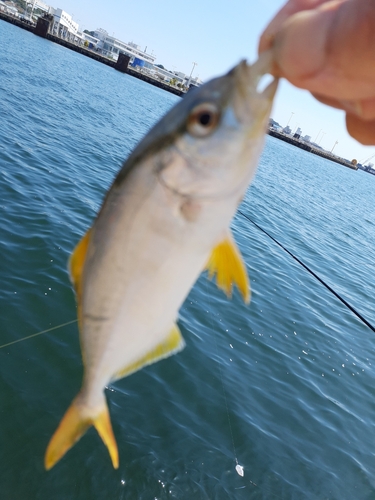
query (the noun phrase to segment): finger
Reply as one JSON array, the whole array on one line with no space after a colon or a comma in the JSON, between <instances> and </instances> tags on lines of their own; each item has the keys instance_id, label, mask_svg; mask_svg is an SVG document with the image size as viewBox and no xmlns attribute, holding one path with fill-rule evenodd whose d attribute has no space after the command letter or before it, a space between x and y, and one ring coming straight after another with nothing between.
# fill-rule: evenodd
<instances>
[{"instance_id":1,"label":"finger","mask_svg":"<svg viewBox=\"0 0 375 500\"><path fill-rule=\"evenodd\" d=\"M323 5L324 9L322 8L300 12L289 18L283 25L282 29L277 33L273 47L276 62L280 70L281 75L285 76L290 82L299 87L304 87L311 91L325 95L326 90L319 92L320 88L313 88L308 84L323 72L327 63L327 48L329 35L332 30L336 15L336 11L332 7L332 2L328 2Z\"/></svg>"},{"instance_id":2,"label":"finger","mask_svg":"<svg viewBox=\"0 0 375 500\"><path fill-rule=\"evenodd\" d=\"M358 100L340 100L319 95L320 94L313 93L313 95L316 99L322 103L335 108L341 109L348 113L356 116L366 121L375 119L375 98L370 99Z\"/></svg>"},{"instance_id":3,"label":"finger","mask_svg":"<svg viewBox=\"0 0 375 500\"><path fill-rule=\"evenodd\" d=\"M367 99L361 100L358 104L360 109L356 112L358 113L352 113L357 115L364 120L374 120L375 118L375 98L369 98L371 99Z\"/></svg>"},{"instance_id":4,"label":"finger","mask_svg":"<svg viewBox=\"0 0 375 500\"><path fill-rule=\"evenodd\" d=\"M343 110L351 114L359 116L362 114L362 104L360 100L356 101L340 100L320 95L316 93L311 94L320 102L331 107Z\"/></svg>"},{"instance_id":5,"label":"finger","mask_svg":"<svg viewBox=\"0 0 375 500\"><path fill-rule=\"evenodd\" d=\"M284 6L276 15L264 31L260 38L258 52L261 53L271 48L276 34L281 28L285 21L294 14L306 10L313 9L324 3L328 2L330 0L289 0Z\"/></svg>"},{"instance_id":6,"label":"finger","mask_svg":"<svg viewBox=\"0 0 375 500\"><path fill-rule=\"evenodd\" d=\"M350 135L355 139L361 143L365 145L375 145L375 120L367 121L363 120L355 115L347 114L346 117L346 123L347 129Z\"/></svg>"},{"instance_id":7,"label":"finger","mask_svg":"<svg viewBox=\"0 0 375 500\"><path fill-rule=\"evenodd\" d=\"M278 74L285 77L296 86L307 89L314 93L335 99L352 101L374 98L375 94L374 82L375 78L375 66L373 62L373 55L375 51L375 3L367 0L333 0L320 5L317 9L300 12L294 15L285 22L282 28L277 34L274 41L274 55L279 69Z\"/></svg>"}]
</instances>

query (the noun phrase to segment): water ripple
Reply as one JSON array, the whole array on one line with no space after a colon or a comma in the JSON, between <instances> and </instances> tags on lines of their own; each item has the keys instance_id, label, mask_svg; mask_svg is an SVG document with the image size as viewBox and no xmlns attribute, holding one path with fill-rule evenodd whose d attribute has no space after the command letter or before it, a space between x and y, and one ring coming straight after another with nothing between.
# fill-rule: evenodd
<instances>
[{"instance_id":1,"label":"water ripple","mask_svg":"<svg viewBox=\"0 0 375 500\"><path fill-rule=\"evenodd\" d=\"M230 302L204 274L198 281L181 310L179 325L188 345L183 352L109 386L107 395L120 454L120 470L113 471L106 449L92 429L49 474L43 471L42 458L49 438L80 385L82 370L77 324L1 349L1 485L3 498L223 499L369 499L375 496L374 438L374 377L375 349L374 334L307 272L239 213L231 226L248 268L252 290L251 306L245 306L236 290ZM0 21L0 39L7 50L0 52L0 138L0 219L2 343L6 343L76 318L76 307L65 265L72 249L91 223L117 170L140 138L178 98ZM254 184L248 191L241 210L274 236L366 316L375 323L373 265L375 177L339 166L269 137ZM236 471L237 461L245 469L243 478Z\"/></svg>"}]
</instances>

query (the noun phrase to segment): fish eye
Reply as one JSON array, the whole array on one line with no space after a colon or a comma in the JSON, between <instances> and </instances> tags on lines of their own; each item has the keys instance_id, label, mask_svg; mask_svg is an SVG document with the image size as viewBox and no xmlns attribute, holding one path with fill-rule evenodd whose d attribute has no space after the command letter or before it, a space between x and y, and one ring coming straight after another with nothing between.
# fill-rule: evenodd
<instances>
[{"instance_id":1,"label":"fish eye","mask_svg":"<svg viewBox=\"0 0 375 500\"><path fill-rule=\"evenodd\" d=\"M218 108L214 104L210 103L204 103L200 104L193 109L188 118L187 125L187 129L190 134L196 137L204 137L210 134L216 127L219 121L220 115Z\"/></svg>"}]
</instances>

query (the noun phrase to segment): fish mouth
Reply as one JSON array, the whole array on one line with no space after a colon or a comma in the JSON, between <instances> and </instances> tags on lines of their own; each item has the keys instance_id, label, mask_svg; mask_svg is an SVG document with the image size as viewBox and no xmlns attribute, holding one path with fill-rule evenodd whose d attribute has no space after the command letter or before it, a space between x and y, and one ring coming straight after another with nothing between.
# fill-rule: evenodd
<instances>
[{"instance_id":1,"label":"fish mouth","mask_svg":"<svg viewBox=\"0 0 375 500\"><path fill-rule=\"evenodd\" d=\"M266 51L260 55L257 61L253 64L248 64L246 60L241 61L232 71L234 72L235 89L233 105L237 119L241 122L262 122L267 119L271 110L272 104L278 85L279 79L271 74L274 61L272 51ZM264 86L265 75L272 77L271 81Z\"/></svg>"},{"instance_id":2,"label":"fish mouth","mask_svg":"<svg viewBox=\"0 0 375 500\"><path fill-rule=\"evenodd\" d=\"M261 54L257 60L253 65L246 65L248 73L250 73L250 79L251 83L257 90L258 94L262 96L263 98L272 100L274 96L277 89L279 79L272 75L272 69L274 65L274 61L273 54L271 50L269 50ZM263 90L260 86L262 78L266 75L272 76L272 80Z\"/></svg>"}]
</instances>

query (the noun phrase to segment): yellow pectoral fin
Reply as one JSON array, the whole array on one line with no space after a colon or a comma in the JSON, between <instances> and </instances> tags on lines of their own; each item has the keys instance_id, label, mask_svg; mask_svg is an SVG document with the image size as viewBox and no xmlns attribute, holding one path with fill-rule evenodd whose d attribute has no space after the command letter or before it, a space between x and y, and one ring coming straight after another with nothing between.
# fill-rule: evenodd
<instances>
[{"instance_id":1,"label":"yellow pectoral fin","mask_svg":"<svg viewBox=\"0 0 375 500\"><path fill-rule=\"evenodd\" d=\"M86 232L86 233L79 242L76 246L70 258L69 262L69 266L70 277L76 293L78 308L78 319L81 323L80 317L81 313L82 278L82 273L86 256L88 246L90 241L90 237L91 229Z\"/></svg>"},{"instance_id":2,"label":"yellow pectoral fin","mask_svg":"<svg viewBox=\"0 0 375 500\"><path fill-rule=\"evenodd\" d=\"M80 397L75 398L65 414L58 427L51 439L46 451L45 460L45 469L50 470L82 436L92 424L97 430L108 450L112 461L113 467L117 469L119 464L118 451L111 425L109 414L104 395L103 396L103 405L93 413L80 401Z\"/></svg>"},{"instance_id":3,"label":"yellow pectoral fin","mask_svg":"<svg viewBox=\"0 0 375 500\"><path fill-rule=\"evenodd\" d=\"M122 369L114 375L112 381L129 375L139 370L145 366L149 365L174 354L182 350L185 346L185 342L177 325L175 323L171 330L166 337L166 338L150 351L138 360Z\"/></svg>"},{"instance_id":4,"label":"yellow pectoral fin","mask_svg":"<svg viewBox=\"0 0 375 500\"><path fill-rule=\"evenodd\" d=\"M236 284L246 304L250 302L250 286L246 268L241 255L233 238L229 231L226 238L215 247L212 252L207 265L208 272L210 280L216 273L216 278L217 286L225 292L228 297L231 297L233 284Z\"/></svg>"}]
</instances>

